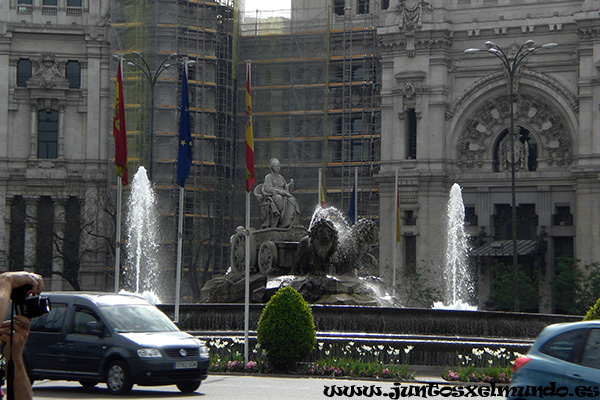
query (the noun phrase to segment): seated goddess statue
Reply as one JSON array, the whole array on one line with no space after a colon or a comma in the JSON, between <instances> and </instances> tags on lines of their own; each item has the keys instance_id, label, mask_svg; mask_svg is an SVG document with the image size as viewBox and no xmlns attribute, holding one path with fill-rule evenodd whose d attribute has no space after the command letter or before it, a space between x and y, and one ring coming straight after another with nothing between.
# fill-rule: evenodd
<instances>
[{"instance_id":1,"label":"seated goddess statue","mask_svg":"<svg viewBox=\"0 0 600 400\"><path fill-rule=\"evenodd\" d=\"M299 223L300 210L299 205L295 197L290 193L294 187L294 182L292 178L288 183L280 173L281 166L278 159L274 158L270 161L271 172L265 176L264 184L259 185L254 189L254 193L260 204L264 215L263 228L271 228L280 227L285 228L298 225Z\"/></svg>"}]
</instances>

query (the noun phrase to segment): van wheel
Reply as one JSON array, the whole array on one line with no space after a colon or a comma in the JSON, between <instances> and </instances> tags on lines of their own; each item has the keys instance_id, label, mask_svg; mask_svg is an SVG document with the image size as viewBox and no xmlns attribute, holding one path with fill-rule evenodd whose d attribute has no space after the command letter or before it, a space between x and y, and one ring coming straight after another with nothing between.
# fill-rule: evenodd
<instances>
[{"instance_id":1,"label":"van wheel","mask_svg":"<svg viewBox=\"0 0 600 400\"><path fill-rule=\"evenodd\" d=\"M179 390L183 393L191 393L197 390L199 387L201 383L200 381L191 381L189 382L185 382L177 383L176 385Z\"/></svg>"},{"instance_id":2,"label":"van wheel","mask_svg":"<svg viewBox=\"0 0 600 400\"><path fill-rule=\"evenodd\" d=\"M117 395L126 394L131 390L133 384L129 375L126 364L122 360L118 360L111 363L107 369L106 382L108 390L111 394Z\"/></svg>"}]
</instances>

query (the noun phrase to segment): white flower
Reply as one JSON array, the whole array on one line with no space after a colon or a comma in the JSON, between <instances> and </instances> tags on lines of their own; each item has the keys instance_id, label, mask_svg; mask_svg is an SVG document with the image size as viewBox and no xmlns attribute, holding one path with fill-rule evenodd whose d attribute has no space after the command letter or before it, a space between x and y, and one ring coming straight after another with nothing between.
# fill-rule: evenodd
<instances>
[{"instance_id":1,"label":"white flower","mask_svg":"<svg viewBox=\"0 0 600 400\"><path fill-rule=\"evenodd\" d=\"M414 347L415 346L410 345L408 346L404 349L405 354L409 354L410 352Z\"/></svg>"}]
</instances>

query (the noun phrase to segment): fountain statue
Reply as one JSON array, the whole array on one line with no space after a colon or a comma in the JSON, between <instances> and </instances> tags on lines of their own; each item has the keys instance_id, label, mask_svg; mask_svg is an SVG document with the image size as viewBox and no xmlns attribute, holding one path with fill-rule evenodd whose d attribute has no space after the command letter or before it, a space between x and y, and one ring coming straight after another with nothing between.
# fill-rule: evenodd
<instances>
[{"instance_id":1,"label":"fountain statue","mask_svg":"<svg viewBox=\"0 0 600 400\"><path fill-rule=\"evenodd\" d=\"M286 182L284 177L280 173L281 165L278 159L272 158L270 164L271 172L265 176L265 181L254 189L254 193L259 202L264 219L263 228L270 228L280 227L285 228L297 225L299 224L300 210L299 204L295 198L291 193L294 187L294 182L292 178L289 182Z\"/></svg>"},{"instance_id":2,"label":"fountain statue","mask_svg":"<svg viewBox=\"0 0 600 400\"><path fill-rule=\"evenodd\" d=\"M124 291L142 295L157 304L160 296L157 289L160 287L158 261L159 236L158 217L155 201L155 194L147 175L146 169L141 165L133 178L128 204L128 213L126 218L127 234L127 241L125 249L127 254L126 265L124 269Z\"/></svg>"},{"instance_id":3,"label":"fountain statue","mask_svg":"<svg viewBox=\"0 0 600 400\"><path fill-rule=\"evenodd\" d=\"M465 212L462 194L462 188L456 182L451 189L447 205L446 234L446 247L444 261L443 276L445 285L443 302L436 302L433 307L439 309L472 310L476 310L476 307L470 304L474 295L474 290L472 278L468 266L468 259L469 243L464 226Z\"/></svg>"},{"instance_id":4,"label":"fountain statue","mask_svg":"<svg viewBox=\"0 0 600 400\"><path fill-rule=\"evenodd\" d=\"M372 270L378 262L369 252L370 248L378 243L378 230L375 222L368 219L359 220L356 224L350 225L345 215L334 207L323 208L317 205L308 228L299 225L299 205L290 192L293 187L293 178L288 183L279 173L281 164L274 157L271 161L271 173L266 176L264 183L257 185L254 192L263 212L264 219L261 229L251 229L248 233L240 226L231 238L231 268L225 276L214 278L202 287L201 302L239 302L243 300L243 283L246 260L245 251L246 241L250 241L251 297L254 302L264 302L280 287L289 285L297 289L308 302L324 304L366 305L398 305L391 297L384 283L377 277L358 277L359 273Z\"/></svg>"}]
</instances>

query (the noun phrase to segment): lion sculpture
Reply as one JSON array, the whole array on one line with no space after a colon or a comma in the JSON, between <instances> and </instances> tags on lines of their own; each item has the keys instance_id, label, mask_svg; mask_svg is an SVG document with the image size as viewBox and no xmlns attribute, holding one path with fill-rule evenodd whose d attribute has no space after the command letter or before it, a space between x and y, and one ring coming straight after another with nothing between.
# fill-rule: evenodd
<instances>
[{"instance_id":1,"label":"lion sculpture","mask_svg":"<svg viewBox=\"0 0 600 400\"><path fill-rule=\"evenodd\" d=\"M370 247L378 243L378 236L379 232L376 224L373 220L367 219L361 219L351 227L349 235L340 243L338 251L339 255L334 265L335 273L340 275L351 274L356 270L366 269L371 268L377 265L377 261L373 255L369 254Z\"/></svg>"},{"instance_id":2,"label":"lion sculpture","mask_svg":"<svg viewBox=\"0 0 600 400\"><path fill-rule=\"evenodd\" d=\"M325 275L330 271L330 267L337 261L338 247L338 234L334 225L331 221L324 219L319 219L311 228L307 236L300 240L292 268L292 274L302 274Z\"/></svg>"}]
</instances>

